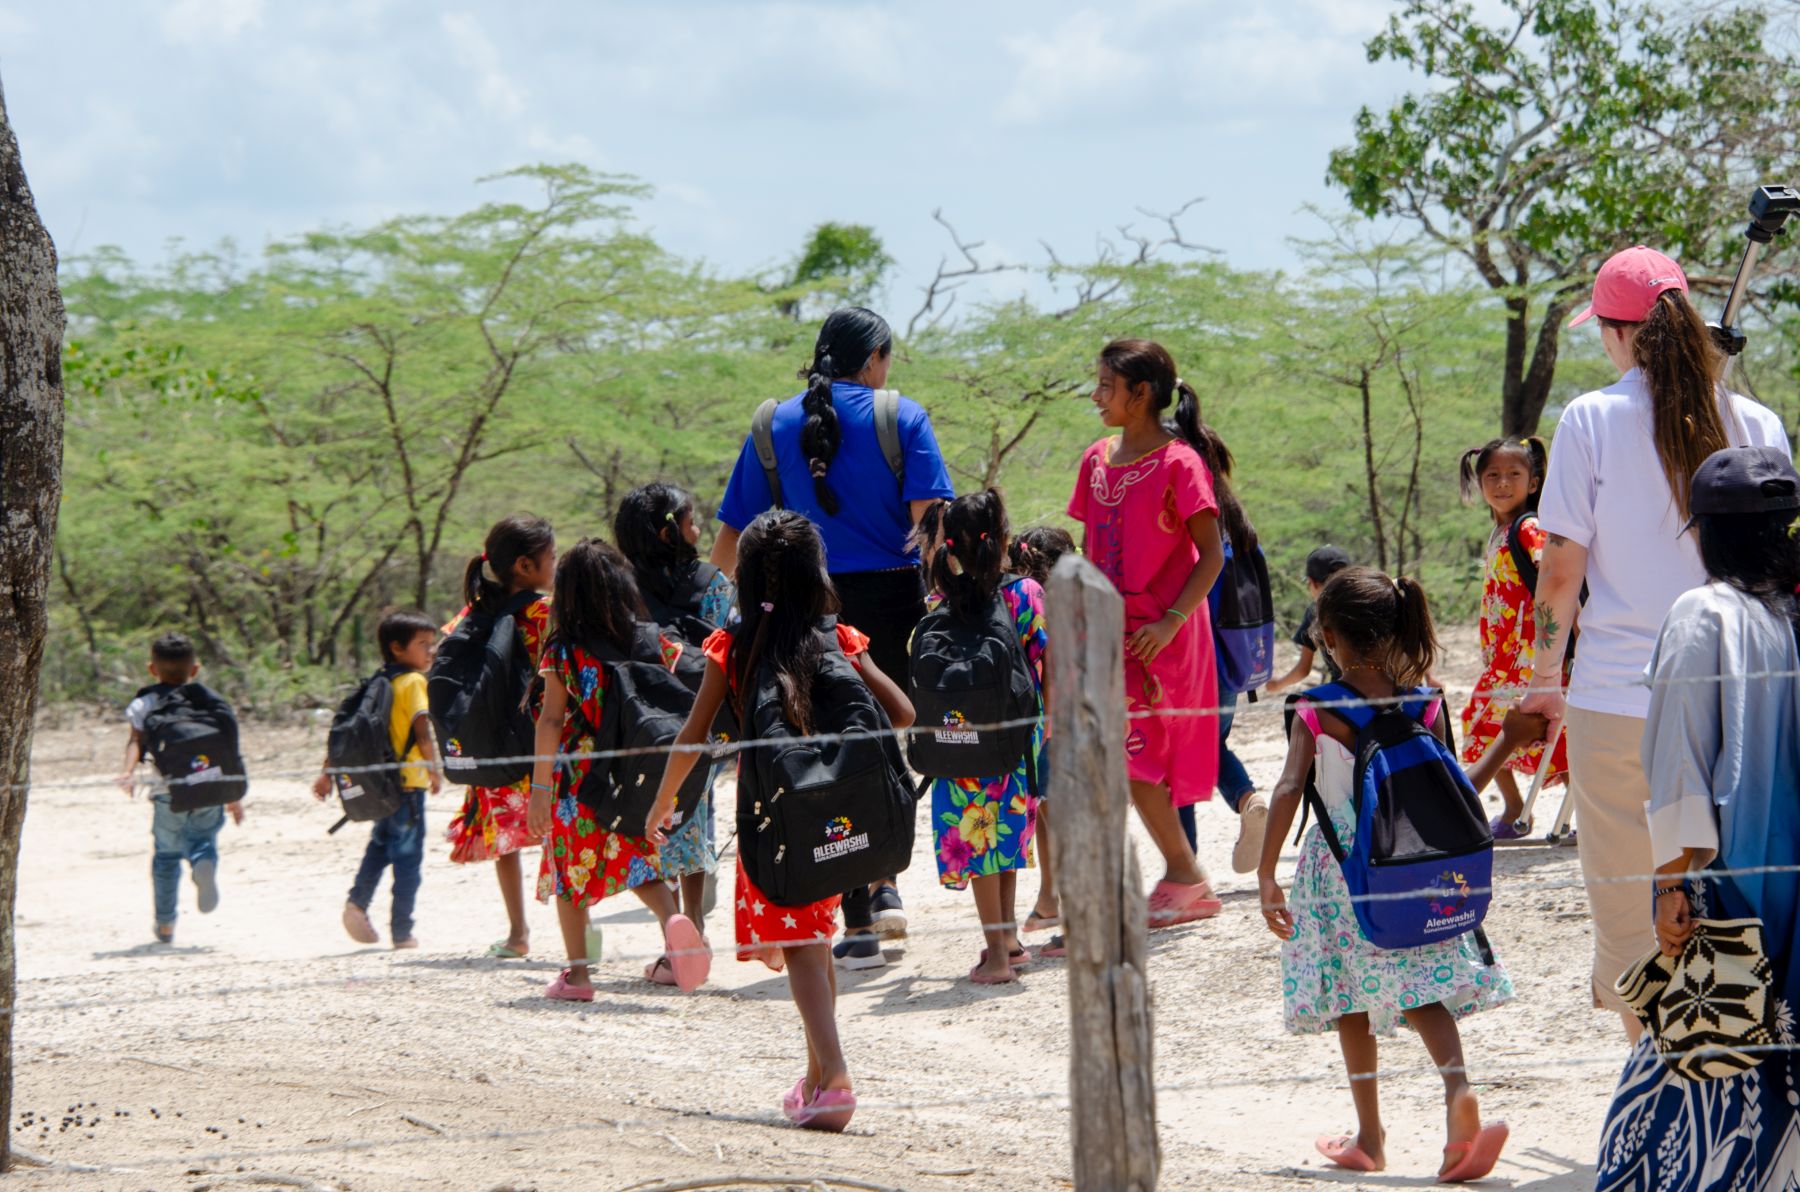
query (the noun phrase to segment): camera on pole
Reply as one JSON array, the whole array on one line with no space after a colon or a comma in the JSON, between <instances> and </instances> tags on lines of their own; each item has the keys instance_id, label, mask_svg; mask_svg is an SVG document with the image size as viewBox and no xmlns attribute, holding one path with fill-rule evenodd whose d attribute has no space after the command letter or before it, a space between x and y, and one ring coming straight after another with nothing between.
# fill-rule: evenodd
<instances>
[{"instance_id":1,"label":"camera on pole","mask_svg":"<svg viewBox=\"0 0 1800 1192\"><path fill-rule=\"evenodd\" d=\"M1748 242L1718 322L1709 325L1720 348L1729 356L1736 356L1744 350L1746 339L1737 322L1753 271L1763 248L1782 232L1787 219L1800 210L1800 190L1784 185L1764 185L1754 192L1749 203L1750 223L1744 232Z\"/></svg>"}]
</instances>

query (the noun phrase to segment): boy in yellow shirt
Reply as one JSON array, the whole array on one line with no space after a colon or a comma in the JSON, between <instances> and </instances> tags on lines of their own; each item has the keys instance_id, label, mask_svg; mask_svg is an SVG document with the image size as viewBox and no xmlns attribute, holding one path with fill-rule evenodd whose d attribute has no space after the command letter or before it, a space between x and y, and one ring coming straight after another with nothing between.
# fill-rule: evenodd
<instances>
[{"instance_id":1,"label":"boy in yellow shirt","mask_svg":"<svg viewBox=\"0 0 1800 1192\"><path fill-rule=\"evenodd\" d=\"M428 711L426 675L435 653L438 627L420 612L402 611L388 614L379 625L378 640L393 692L389 732L395 756L405 763L400 771L403 800L401 808L372 824L371 835L343 911L343 924L348 934L359 943L375 944L380 938L367 913L384 869L392 867L391 943L396 950L418 947L413 931L413 913L421 876L424 847L424 806L426 789L436 795L442 788L442 773L430 764L438 761ZM332 778L323 773L314 785L314 795L322 801L332 793Z\"/></svg>"}]
</instances>

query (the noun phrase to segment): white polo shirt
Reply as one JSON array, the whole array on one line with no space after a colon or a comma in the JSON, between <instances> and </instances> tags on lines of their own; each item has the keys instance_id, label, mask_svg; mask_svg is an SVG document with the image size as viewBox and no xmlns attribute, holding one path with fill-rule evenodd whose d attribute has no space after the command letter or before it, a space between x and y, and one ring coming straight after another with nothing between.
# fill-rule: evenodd
<instances>
[{"instance_id":1,"label":"white polo shirt","mask_svg":"<svg viewBox=\"0 0 1800 1192\"><path fill-rule=\"evenodd\" d=\"M1651 697L1644 676L1664 619L1682 594L1707 582L1693 535L1680 534L1686 519L1677 509L1654 446L1652 406L1639 369L1633 369L1612 386L1580 396L1566 408L1555 431L1538 515L1543 530L1587 548L1589 599L1579 616L1580 638L1567 701L1572 707L1640 718L1647 716ZM1729 442L1735 446L1775 446L1792 456L1786 432L1777 414L1751 399L1722 391L1721 412Z\"/></svg>"}]
</instances>

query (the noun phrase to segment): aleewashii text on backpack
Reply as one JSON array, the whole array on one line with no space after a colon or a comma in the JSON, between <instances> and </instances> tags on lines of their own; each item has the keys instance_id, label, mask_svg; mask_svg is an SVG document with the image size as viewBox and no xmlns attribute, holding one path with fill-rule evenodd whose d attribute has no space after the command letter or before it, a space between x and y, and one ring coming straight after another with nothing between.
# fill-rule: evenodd
<instances>
[{"instance_id":1,"label":"aleewashii text on backpack","mask_svg":"<svg viewBox=\"0 0 1800 1192\"><path fill-rule=\"evenodd\" d=\"M1272 678L1275 634L1274 604L1266 560L1259 544L1252 542L1247 549L1239 549L1227 541L1225 561L1209 597L1216 660L1221 684L1235 693L1254 692Z\"/></svg>"},{"instance_id":2,"label":"aleewashii text on backpack","mask_svg":"<svg viewBox=\"0 0 1800 1192\"><path fill-rule=\"evenodd\" d=\"M541 595L528 591L515 594L493 612L472 609L439 646L427 679L428 708L443 753L444 775L450 782L494 788L508 787L529 776L536 727L529 707L533 676L530 656L518 626L518 615Z\"/></svg>"},{"instance_id":3,"label":"aleewashii text on backpack","mask_svg":"<svg viewBox=\"0 0 1800 1192\"><path fill-rule=\"evenodd\" d=\"M400 766L404 754L411 751L414 730L409 726L406 747L397 755L392 744L393 679L407 669L390 663L369 676L339 706L328 733L327 766L344 814L327 832L336 833L346 822L368 822L386 818L405 805Z\"/></svg>"},{"instance_id":4,"label":"aleewashii text on backpack","mask_svg":"<svg viewBox=\"0 0 1800 1192\"><path fill-rule=\"evenodd\" d=\"M1326 684L1288 699L1287 726L1297 714L1307 718L1317 734L1316 717L1333 714L1355 729L1355 764L1351 798L1353 837L1348 847L1342 842L1309 769L1306 787L1307 809L1317 816L1321 833L1342 870L1359 926L1369 942L1384 950L1416 947L1479 930L1490 904L1493 873L1493 839L1478 796L1458 762L1453 745L1432 728L1441 719L1442 693L1423 688L1401 693L1405 702L1385 706L1364 704L1359 693L1345 684ZM1347 700L1343 706L1311 708L1307 704L1331 704ZM1476 938L1486 955L1485 937Z\"/></svg>"},{"instance_id":5,"label":"aleewashii text on backpack","mask_svg":"<svg viewBox=\"0 0 1800 1192\"><path fill-rule=\"evenodd\" d=\"M888 716L838 644L834 618L823 619L819 631L827 641L811 682L812 735L834 739L805 741L785 716L779 683L769 667L759 668L746 708L745 743L738 784L736 824L740 859L751 882L777 905L802 906L901 872L911 863L916 799Z\"/></svg>"},{"instance_id":6,"label":"aleewashii text on backpack","mask_svg":"<svg viewBox=\"0 0 1800 1192\"><path fill-rule=\"evenodd\" d=\"M1030 745L1043 707L1029 660L1004 597L1004 588L1018 577L1003 576L985 616L975 620L961 616L945 602L922 618L913 638L908 675L917 726L908 743L907 754L913 768L925 776L950 779L987 778L1014 773L1022 757L1028 763L1028 788L1037 793L1036 756Z\"/></svg>"},{"instance_id":7,"label":"aleewashii text on backpack","mask_svg":"<svg viewBox=\"0 0 1800 1192\"><path fill-rule=\"evenodd\" d=\"M705 672L706 662L698 648L682 647L672 670L665 660L658 624L639 622L627 652L605 641L585 647L606 669L606 687L600 726L587 725L599 752L621 751L621 756L594 758L575 792L578 801L591 810L602 829L632 837L644 836L647 817L652 809L669 756L667 750L685 724ZM674 823L678 827L691 816L710 783L711 769L709 757L695 766L677 792ZM712 740L725 743L736 737L736 721L728 700L723 702L713 725ZM575 701L573 714L586 719Z\"/></svg>"},{"instance_id":8,"label":"aleewashii text on backpack","mask_svg":"<svg viewBox=\"0 0 1800 1192\"><path fill-rule=\"evenodd\" d=\"M143 745L166 784L172 811L183 812L241 801L248 788L239 745L239 724L228 701L203 684L194 682L159 692L156 684L138 691L138 698L153 697L144 718L142 732Z\"/></svg>"}]
</instances>

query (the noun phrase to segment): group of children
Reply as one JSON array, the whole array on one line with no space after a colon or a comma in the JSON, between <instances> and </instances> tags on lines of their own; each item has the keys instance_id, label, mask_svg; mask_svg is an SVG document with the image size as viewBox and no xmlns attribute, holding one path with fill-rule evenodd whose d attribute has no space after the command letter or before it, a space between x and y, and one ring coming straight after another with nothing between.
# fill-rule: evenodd
<instances>
[{"instance_id":1,"label":"group of children","mask_svg":"<svg viewBox=\"0 0 1800 1192\"><path fill-rule=\"evenodd\" d=\"M465 608L444 630L504 625L527 681L501 701L535 722L535 760L504 786L470 785L448 835L456 862L494 861L510 924L490 954L516 958L530 951L519 851L541 843L538 898L555 903L568 964L545 991L548 998L589 1001L600 941L588 918L594 903L629 890L658 917L665 953L645 967L646 980L692 990L708 978L707 891L718 857L708 771L730 763L717 738L736 735L738 865L731 891L738 957L786 970L807 1043L807 1068L781 1103L796 1123L842 1130L856 1103L835 1017L836 978L829 950L839 901L806 872L830 867L837 891L850 887L858 850L882 852L862 823L911 778L897 751L877 752L879 779L852 778L848 752L804 743L852 722L905 731L923 711L911 765L931 778L930 821L940 884L971 889L983 945L968 979L982 985L1012 982L1032 960L1015 927L1016 876L1054 825L1051 779L1045 747L1046 576L1075 541L1049 526L1012 534L1001 494L990 489L932 505L915 535L933 608L915 637L910 675L882 674L856 627L841 623L819 533L803 516L777 509L757 517L739 538L735 577L699 561L693 500L674 486L652 483L625 498L610 542L585 538L560 555L549 523L523 515L498 522L464 575ZM1508 976L1472 932L1412 947L1379 947L1342 917L1350 895L1337 851L1354 845L1353 752L1367 711L1320 695L1331 690L1398 705L1436 737L1447 728L1439 694L1423 686L1438 648L1424 591L1322 547L1309 557L1301 663L1266 690L1298 685L1322 652L1336 687L1298 696L1286 763L1267 802L1220 741L1218 672L1208 606L1230 543L1242 554L1255 540L1229 486L1230 457L1165 348L1145 340L1120 340L1099 356L1093 402L1108 433L1084 453L1067 513L1083 527L1081 549L1125 597L1126 755L1133 803L1165 867L1149 898L1152 927L1207 919L1222 909L1181 814L1223 784L1236 787L1244 870L1256 866L1268 926L1282 939L1284 1017L1290 1031L1338 1030L1360 1124L1356 1134L1319 1140L1331 1161L1363 1171L1384 1166L1373 1041L1405 1019L1445 1073L1448 1138L1442 1178L1475 1179L1493 1167L1506 1128L1483 1124L1465 1073L1455 1019L1511 997ZM1530 611L1509 542L1542 549L1528 514L1543 475L1541 446L1507 439L1470 453L1462 472L1493 512L1481 633L1489 664L1464 718L1470 784L1536 761L1508 757L1543 734L1543 722L1510 712L1496 693L1529 678ZM399 805L375 822L343 919L354 939L376 942L368 911L382 869L393 869L392 946L412 947L426 796L442 783L432 732L438 697L427 681L440 628L416 612L387 616L378 633L389 688L387 743L398 767ZM1027 713L1003 741L951 705L953 680L986 667ZM1305 794L1320 808L1295 872L1293 909L1274 877L1283 839ZM612 748L678 707L665 760L631 770ZM1048 856L1025 931L1053 929L1061 912ZM160 685L191 680L194 659L160 639L152 665ZM168 939L175 914L158 808L157 934ZM217 899L210 842L184 845L206 908ZM830 807L834 781L846 801L814 841L791 836L810 809ZM314 793L348 795L355 777L329 761ZM1493 831L1518 821L1517 785L1502 778L1506 809ZM452 770L461 746L443 742ZM1040 954L1065 950L1060 934Z\"/></svg>"}]
</instances>

